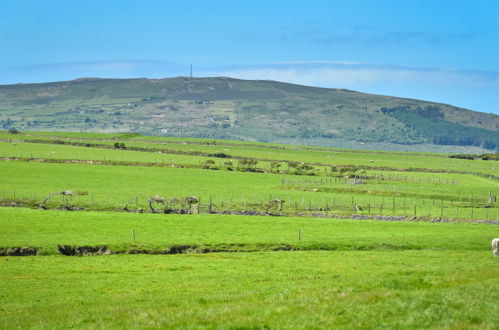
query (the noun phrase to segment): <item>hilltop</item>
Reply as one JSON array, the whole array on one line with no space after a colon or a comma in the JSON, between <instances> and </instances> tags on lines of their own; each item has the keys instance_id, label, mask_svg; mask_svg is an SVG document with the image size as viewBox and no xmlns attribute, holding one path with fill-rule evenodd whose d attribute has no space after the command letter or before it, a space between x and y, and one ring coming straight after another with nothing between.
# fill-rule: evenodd
<instances>
[{"instance_id":1,"label":"hilltop","mask_svg":"<svg viewBox=\"0 0 499 330\"><path fill-rule=\"evenodd\" d=\"M112 79L82 78L70 81L35 84L0 85L0 128L13 128L29 130L75 131L90 132L136 132L149 135L184 136L264 141L325 146L332 146L403 149L410 146L411 150L446 150L431 148L435 146L444 146L477 147L494 150L499 148L499 116L477 112L449 105L425 101L362 93L344 89L332 89L303 86L274 81L242 80L221 77L209 78L196 78L179 77L164 79Z\"/></svg>"}]
</instances>

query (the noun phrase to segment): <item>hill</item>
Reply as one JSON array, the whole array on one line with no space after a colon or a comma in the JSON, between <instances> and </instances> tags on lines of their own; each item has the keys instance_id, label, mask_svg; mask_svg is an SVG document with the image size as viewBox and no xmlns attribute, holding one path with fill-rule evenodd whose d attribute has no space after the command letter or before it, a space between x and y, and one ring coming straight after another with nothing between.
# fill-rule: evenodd
<instances>
[{"instance_id":1,"label":"hill","mask_svg":"<svg viewBox=\"0 0 499 330\"><path fill-rule=\"evenodd\" d=\"M457 146L486 148L493 150L499 148L499 116L432 102L363 93L342 89L316 88L272 81L239 80L230 78L194 78L179 77L164 79L111 79L83 78L71 81L34 84L0 85L0 128L15 128L23 130L46 130L96 132L137 132L150 135L183 136L265 141L326 146L389 149L403 149L410 145L411 150L452 150ZM434 146L453 146L446 149L435 149Z\"/></svg>"}]
</instances>

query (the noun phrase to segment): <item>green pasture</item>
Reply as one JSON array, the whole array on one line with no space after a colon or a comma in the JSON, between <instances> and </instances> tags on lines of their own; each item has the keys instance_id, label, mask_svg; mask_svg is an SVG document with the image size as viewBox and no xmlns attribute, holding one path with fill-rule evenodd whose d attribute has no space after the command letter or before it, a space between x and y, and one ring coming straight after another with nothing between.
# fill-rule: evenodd
<instances>
[{"instance_id":1,"label":"green pasture","mask_svg":"<svg viewBox=\"0 0 499 330\"><path fill-rule=\"evenodd\" d=\"M27 136L0 133L0 157L18 157L24 160L0 160L0 253L16 247L38 248L38 255L26 257L0 256L0 329L23 328L193 328L252 329L281 328L496 329L499 322L498 291L499 264L490 251L490 240L498 235L498 226L468 220L499 219L499 209L495 200L499 186L495 180L466 172L499 175L495 161L450 159L440 154L370 152L205 139L178 138L146 137L124 133L107 134L31 132ZM269 173L271 162L259 160L257 167L265 169L267 173L231 171L221 167L229 159L180 154L179 152L223 153L239 157L338 165L371 166L369 170L358 170L357 178L331 177L327 166L314 166L315 175L289 175ZM153 195L179 199L189 196L199 197L201 205L211 203L216 214L153 214L146 200ZM60 255L57 245L88 246L106 246L118 254L76 257ZM353 215L406 215L405 221L344 220ZM103 148L120 141L129 147L160 149L162 153ZM102 147L81 147L51 143L54 139L75 142L99 143ZM218 170L198 168L208 159L213 159ZM107 165L69 163L70 160L105 161ZM260 215L249 216L221 214L225 212L251 211ZM458 219L450 222L429 222L428 218ZM431 169L458 171L463 173L430 173ZM38 206L50 193L51 197L45 204L47 211ZM175 247L183 247L182 254L170 255ZM71 198L57 193L64 190L73 191ZM400 171L413 167L423 171ZM30 138L45 143L29 143ZM178 207L189 209L182 201ZM133 212L122 211L125 205ZM288 171L284 163L279 170ZM156 204L159 212L164 205Z\"/></svg>"},{"instance_id":2,"label":"green pasture","mask_svg":"<svg viewBox=\"0 0 499 330\"><path fill-rule=\"evenodd\" d=\"M489 251L489 241L497 234L497 226L488 224L460 223L392 222L381 221L286 217L219 215L184 215L144 214L116 212L78 212L33 210L25 208L0 208L0 248L27 246L42 248L42 254L56 253L57 244L90 246L107 245L114 251L125 251L132 247L141 247L159 251L173 245L194 245L220 247L228 246L230 250L266 250L278 245L290 245L297 249L358 250L385 249L416 249ZM132 228L135 232L135 242L133 241Z\"/></svg>"},{"instance_id":3,"label":"green pasture","mask_svg":"<svg viewBox=\"0 0 499 330\"><path fill-rule=\"evenodd\" d=\"M95 140L105 139L103 140L112 139L126 139L130 137L135 137L139 136L138 134L128 133L97 133L65 132L55 132L33 131L25 132L19 137L28 139L31 138L35 139L44 138L50 139L59 138L84 139ZM12 133L8 136L12 137Z\"/></svg>"},{"instance_id":4,"label":"green pasture","mask_svg":"<svg viewBox=\"0 0 499 330\"><path fill-rule=\"evenodd\" d=\"M16 142L0 142L0 157L7 157L36 158L45 159L68 160L89 160L119 162L133 162L148 163L170 165L194 165L201 166L208 160L214 160L214 166L222 170L227 169L223 162L232 161L235 168L239 161L223 158L190 155L170 153L146 152L116 149L108 149L55 144L48 144ZM435 174L420 172L407 172L397 176L418 176L423 177L428 174L433 175L440 175L446 178L456 178L461 177L454 174L447 174L443 173ZM313 174L323 176L327 176L331 175L329 166L314 166ZM270 172L270 162L260 161L256 166ZM294 172L284 164L278 170L285 171ZM370 170L366 173L383 173L387 171ZM227 152L228 149L221 149L221 152ZM336 171L333 175L340 175ZM212 153L218 150L211 150Z\"/></svg>"},{"instance_id":5,"label":"green pasture","mask_svg":"<svg viewBox=\"0 0 499 330\"><path fill-rule=\"evenodd\" d=\"M45 140L49 142L55 139L81 140L104 145L112 145L116 142L122 142L131 147L158 149L166 153L182 151L182 152L223 153L233 156L272 160L277 161L290 161L331 165L349 165L379 167L392 167L398 169L434 169L464 172L476 172L495 175L499 174L498 162L478 160L451 159L444 154L413 153L364 151L292 146L256 143L245 141L232 141L188 138L182 139L176 138L135 136L127 133L116 134L80 133L64 133L30 132L30 135L15 135L3 133L0 138L20 140Z\"/></svg>"},{"instance_id":6,"label":"green pasture","mask_svg":"<svg viewBox=\"0 0 499 330\"><path fill-rule=\"evenodd\" d=\"M343 150L333 150L329 151L319 150L296 149L290 148L283 149L258 147L206 145L154 144L148 144L149 148L154 148L172 150L180 150L194 152L198 151L208 153L225 153L234 156L240 156L273 160L280 161L290 161L331 165L350 165L376 167L391 167L399 169L407 169L411 168L420 169L435 169L465 172L478 172L496 175L499 173L499 168L496 162L485 161L481 160L473 160L453 159L438 155L430 156L426 154L403 153L391 153L363 152ZM135 142L128 144L131 145L141 146L141 143Z\"/></svg>"},{"instance_id":7,"label":"green pasture","mask_svg":"<svg viewBox=\"0 0 499 330\"><path fill-rule=\"evenodd\" d=\"M273 195L286 201L285 211L289 212L317 208L336 208L335 213L352 213L352 204L361 205L362 210L353 210L358 213L430 216L445 216L455 218L468 218L497 219L497 207L483 208L487 203L490 192L497 193L497 186L492 186L488 179L460 175L458 184L441 184L438 180L453 180L456 176L449 174L439 174L423 173L396 176L397 179L415 180L405 181L366 180L363 185L355 185L338 178L323 179L294 176L283 177L278 175L200 170L191 170L187 172L177 169L104 166L51 164L35 163L5 162L0 165L4 178L0 187L3 199L40 201L49 194L63 190L86 191L89 195L78 197L76 202L80 205L95 205L121 207L129 200L137 207L147 207L145 203L148 196L159 194L166 197L184 197L188 195L201 196L206 203L211 198L216 210L229 209L261 209ZM390 172L375 173L375 175L390 175Z\"/></svg>"},{"instance_id":8,"label":"green pasture","mask_svg":"<svg viewBox=\"0 0 499 330\"><path fill-rule=\"evenodd\" d=\"M206 160L211 159L214 161L216 166L224 167L223 163L228 160L218 158L177 154L172 154L134 151L117 149L90 148L77 146L54 144L0 142L0 157L7 157L36 158L46 159L67 160L88 160L101 161L124 162L132 162L149 163L169 165L202 165Z\"/></svg>"},{"instance_id":9,"label":"green pasture","mask_svg":"<svg viewBox=\"0 0 499 330\"><path fill-rule=\"evenodd\" d=\"M201 246L237 246L241 249L255 252L165 255L116 255L85 257L50 255L30 257L0 256L0 328L97 328L101 327L132 328L166 327L171 328L353 328L494 328L498 321L497 293L499 289L497 260L492 257L489 245L497 230L496 226L486 224L395 222L273 217L203 215L191 216L179 215L46 211L17 208L0 208L0 241L3 247L26 246L41 247L45 254L56 253L56 244L89 245L107 245L116 251L125 251L129 248L159 250L173 244L191 244ZM284 244L309 251L265 252L277 244ZM136 232L136 243L132 242L131 229Z\"/></svg>"},{"instance_id":10,"label":"green pasture","mask_svg":"<svg viewBox=\"0 0 499 330\"><path fill-rule=\"evenodd\" d=\"M489 193L497 194L497 189L489 179L460 175L458 185L430 183L367 180L364 185L354 185L338 179L329 179L332 183L320 182L320 178L309 178L301 176L285 176L273 174L181 168L48 163L17 161L1 161L0 166L0 200L18 200L39 202L47 196L64 190L79 191L88 194L72 198L71 203L90 209L103 209L121 208L129 201L130 207L148 209L147 198L157 194L166 198L200 197L202 203L212 202L214 211L233 210L265 210L269 200L278 198L284 201L284 213L307 211L330 211L334 214L375 214L458 218L499 219L497 204L488 204ZM54 196L50 202L60 203L64 200L61 196ZM426 174L421 178L439 178L441 174ZM453 175L444 174L446 178L453 179ZM360 205L359 210L353 205Z\"/></svg>"},{"instance_id":11,"label":"green pasture","mask_svg":"<svg viewBox=\"0 0 499 330\"><path fill-rule=\"evenodd\" d=\"M35 257L0 257L0 328L7 328L221 328L225 329L294 328L414 328L495 329L499 321L497 301L499 289L497 260L491 257L489 251L445 251L424 250L420 251L344 251L236 253L221 253L198 255L123 255L92 257L41 256Z\"/></svg>"}]
</instances>

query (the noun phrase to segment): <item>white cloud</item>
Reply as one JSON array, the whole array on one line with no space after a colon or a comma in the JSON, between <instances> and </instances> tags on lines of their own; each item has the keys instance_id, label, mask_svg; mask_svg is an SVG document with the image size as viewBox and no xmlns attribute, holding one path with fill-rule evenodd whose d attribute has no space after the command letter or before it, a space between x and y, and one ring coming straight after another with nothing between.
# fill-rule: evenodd
<instances>
[{"instance_id":1,"label":"white cloud","mask_svg":"<svg viewBox=\"0 0 499 330\"><path fill-rule=\"evenodd\" d=\"M293 83L317 86L347 88L358 88L364 86L383 84L398 85L421 85L448 86L458 85L479 88L499 87L499 73L491 71L470 71L453 68L424 68L380 65L371 65L359 63L339 61L289 61L276 63L268 65L240 67L224 70L213 70L202 72L208 75L226 76L244 79L258 79L283 81Z\"/></svg>"},{"instance_id":2,"label":"white cloud","mask_svg":"<svg viewBox=\"0 0 499 330\"><path fill-rule=\"evenodd\" d=\"M482 88L499 87L499 72L491 71L473 71L454 68L428 68L386 65L378 65L349 61L334 61L330 60L306 61L294 60L255 65L226 67L200 68L194 67L195 76L225 76L243 79L272 80L315 86L361 89L370 86L384 84L403 86L420 85L449 86L455 85ZM157 78L188 74L188 65L177 64L163 61L145 60L108 60L100 61L42 64L15 68L15 70L25 72L54 72L67 73L78 76L114 77L134 77L139 76Z\"/></svg>"},{"instance_id":3,"label":"white cloud","mask_svg":"<svg viewBox=\"0 0 499 330\"><path fill-rule=\"evenodd\" d=\"M312 64L335 64L346 65L365 64L360 62L344 61L329 61L325 60L327 61L280 61L272 63L273 64L293 65Z\"/></svg>"}]
</instances>

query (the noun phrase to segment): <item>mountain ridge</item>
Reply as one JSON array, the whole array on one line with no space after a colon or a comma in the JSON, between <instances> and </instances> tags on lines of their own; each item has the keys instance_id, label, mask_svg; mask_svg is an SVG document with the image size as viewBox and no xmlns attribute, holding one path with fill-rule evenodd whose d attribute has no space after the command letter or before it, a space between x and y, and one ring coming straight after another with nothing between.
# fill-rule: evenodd
<instances>
[{"instance_id":1,"label":"mountain ridge","mask_svg":"<svg viewBox=\"0 0 499 330\"><path fill-rule=\"evenodd\" d=\"M141 78L123 79L85 77L67 81L29 84L0 85L0 127L36 130L116 132L130 131L153 135L176 135L182 130L183 134L195 137L203 137L282 142L323 146L342 141L346 143L389 144L416 147L426 145L477 147L494 150L499 148L499 116L436 102L365 93L346 89L305 86L269 80L246 80L224 77L191 78L183 77L155 79Z\"/></svg>"}]
</instances>

